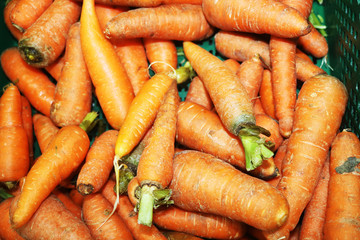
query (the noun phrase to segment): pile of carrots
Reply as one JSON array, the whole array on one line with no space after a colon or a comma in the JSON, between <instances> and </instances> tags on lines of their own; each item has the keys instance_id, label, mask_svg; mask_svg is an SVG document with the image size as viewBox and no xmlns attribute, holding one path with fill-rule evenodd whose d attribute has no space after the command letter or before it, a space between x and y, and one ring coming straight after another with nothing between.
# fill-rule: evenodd
<instances>
[{"instance_id":1,"label":"pile of carrots","mask_svg":"<svg viewBox=\"0 0 360 240\"><path fill-rule=\"evenodd\" d=\"M340 129L348 99L347 89L339 79L328 74L312 61L327 56L328 46L325 38L308 20L313 4L312 0L299 1L291 0L152 0L142 1L120 0L8 0L3 12L5 24L17 44L1 52L1 66L8 79L0 98L0 239L243 239L360 239L360 140L350 129ZM211 40L215 44L216 55L202 47L201 43ZM188 88L186 96L181 99L179 91L185 84ZM186 63L178 61L180 53L185 57Z\"/></svg>"}]
</instances>

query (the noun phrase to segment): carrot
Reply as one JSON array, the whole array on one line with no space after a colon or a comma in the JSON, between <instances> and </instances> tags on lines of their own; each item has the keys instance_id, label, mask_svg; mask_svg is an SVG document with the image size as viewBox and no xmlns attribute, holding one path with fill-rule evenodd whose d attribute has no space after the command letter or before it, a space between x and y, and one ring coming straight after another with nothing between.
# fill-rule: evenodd
<instances>
[{"instance_id":1,"label":"carrot","mask_svg":"<svg viewBox=\"0 0 360 240\"><path fill-rule=\"evenodd\" d=\"M126 195L120 196L118 201L119 203L117 207L117 212L123 220L135 239L140 240L166 240L166 236L165 238L154 224L150 227L138 223L138 215L134 212L134 208L129 199ZM101 192L106 199L112 204L115 205L117 197L116 193L114 192L115 182L110 179L104 186Z\"/></svg>"},{"instance_id":2,"label":"carrot","mask_svg":"<svg viewBox=\"0 0 360 240\"><path fill-rule=\"evenodd\" d=\"M183 232L167 231L162 231L162 234L169 240L201 240L202 238L197 237L190 234L182 233Z\"/></svg>"},{"instance_id":3,"label":"carrot","mask_svg":"<svg viewBox=\"0 0 360 240\"><path fill-rule=\"evenodd\" d=\"M358 204L360 200L360 181L358 173L359 172L360 142L357 136L353 132L347 131L341 131L336 137L331 146L330 159L330 176L327 203L325 223L324 224L324 239L358 239L360 235L359 221L360 211Z\"/></svg>"},{"instance_id":4,"label":"carrot","mask_svg":"<svg viewBox=\"0 0 360 240\"><path fill-rule=\"evenodd\" d=\"M268 239L277 239L285 236L289 236L289 232L293 230L298 223L302 213L312 196L331 143L335 137L336 133L339 128L345 109L348 97L346 89L342 82L336 78L332 76L324 74L313 77L305 82L300 90L295 110L294 126L294 130L289 139L286 156L282 168L282 177L277 187L289 202L290 210L289 217L286 223L279 229L275 231L263 232Z\"/></svg>"},{"instance_id":5,"label":"carrot","mask_svg":"<svg viewBox=\"0 0 360 240\"><path fill-rule=\"evenodd\" d=\"M274 162L279 172L278 176L274 178L267 181L270 184L276 187L277 187L278 184L282 176L282 171L283 161L285 158L288 143L288 139L284 139L280 146L278 148L275 154L274 158Z\"/></svg>"},{"instance_id":6,"label":"carrot","mask_svg":"<svg viewBox=\"0 0 360 240\"><path fill-rule=\"evenodd\" d=\"M246 225L240 222L224 217L212 214L203 213L186 211L177 207L172 206L170 207L156 210L154 213L154 223L162 229L188 233L197 236L205 238L214 239L237 239L241 237L245 234L246 230Z\"/></svg>"},{"instance_id":7,"label":"carrot","mask_svg":"<svg viewBox=\"0 0 360 240\"><path fill-rule=\"evenodd\" d=\"M272 157L273 153L267 149L262 140L258 136L260 132L268 134L267 130L255 125L255 118L253 114L253 106L244 86L240 82L238 77L218 58L199 46L191 42L183 42L185 55L198 75L203 81L205 86L208 91L217 112L222 122L228 131L240 138L244 147L246 162L246 170L252 170L261 165L263 160ZM217 80L222 78L222 82Z\"/></svg>"},{"instance_id":8,"label":"carrot","mask_svg":"<svg viewBox=\"0 0 360 240\"><path fill-rule=\"evenodd\" d=\"M19 0L15 7L14 8L11 12L10 19L12 23L15 27L19 29L20 32L23 32L31 26L53 2L52 0Z\"/></svg>"},{"instance_id":9,"label":"carrot","mask_svg":"<svg viewBox=\"0 0 360 240\"><path fill-rule=\"evenodd\" d=\"M7 240L23 240L23 238L11 227L9 213L11 202L13 198L12 197L4 200L0 203L0 215L2 216L0 219L0 239Z\"/></svg>"},{"instance_id":10,"label":"carrot","mask_svg":"<svg viewBox=\"0 0 360 240\"><path fill-rule=\"evenodd\" d=\"M296 71L297 79L303 82L304 82L314 76L320 75L321 74L325 74L325 71L316 65L306 60L299 56L296 56Z\"/></svg>"},{"instance_id":11,"label":"carrot","mask_svg":"<svg viewBox=\"0 0 360 240\"><path fill-rule=\"evenodd\" d=\"M112 209L111 203L100 193L94 193L96 194L87 195L84 199L82 209L84 221L89 228L94 239L125 239L123 240L133 239L133 238L129 230L126 226L124 222L121 218L117 213L113 214L109 219L108 216ZM106 220L106 222L103 221Z\"/></svg>"},{"instance_id":12,"label":"carrot","mask_svg":"<svg viewBox=\"0 0 360 240\"><path fill-rule=\"evenodd\" d=\"M80 15L81 7L76 3L71 0L55 0L44 12L37 20L37 21L30 26L19 40L18 45L19 50L22 57L29 65L36 67L45 67L53 63L62 53L64 49L68 32L71 25L77 21Z\"/></svg>"},{"instance_id":13,"label":"carrot","mask_svg":"<svg viewBox=\"0 0 360 240\"><path fill-rule=\"evenodd\" d=\"M177 142L184 146L200 151L211 154L235 166L245 172L246 168L245 155L243 146L238 138L232 134L225 128L217 114L197 104L185 101L180 103L178 111L178 116L176 134L176 138ZM276 177L278 173L271 157L258 167L248 173L259 178L266 179Z\"/></svg>"},{"instance_id":14,"label":"carrot","mask_svg":"<svg viewBox=\"0 0 360 240\"><path fill-rule=\"evenodd\" d=\"M118 130L108 130L100 135L98 138L96 138L88 152L86 158L85 163L82 167L77 178L76 187L79 192L83 195L87 195L93 193L98 192L108 179L113 166L113 161L115 153L115 145L118 135Z\"/></svg>"},{"instance_id":15,"label":"carrot","mask_svg":"<svg viewBox=\"0 0 360 240\"><path fill-rule=\"evenodd\" d=\"M263 77L259 91L259 94L261 101L262 106L266 114L275 119L275 111L274 98L273 94L272 87L271 70L265 69L264 68Z\"/></svg>"},{"instance_id":16,"label":"carrot","mask_svg":"<svg viewBox=\"0 0 360 240\"><path fill-rule=\"evenodd\" d=\"M54 124L50 118L41 114L37 113L33 115L33 117L34 133L39 146L41 153L45 152L46 149L51 141L59 130L59 128Z\"/></svg>"},{"instance_id":17,"label":"carrot","mask_svg":"<svg viewBox=\"0 0 360 240\"><path fill-rule=\"evenodd\" d=\"M144 0L140 1L132 0L95 0L96 5L97 4L100 4L113 6L117 6L136 7L155 7L160 5L162 1L163 0ZM76 1L84 2L84 0L78 0Z\"/></svg>"},{"instance_id":18,"label":"carrot","mask_svg":"<svg viewBox=\"0 0 360 240\"><path fill-rule=\"evenodd\" d=\"M79 125L87 114L91 111L92 91L92 83L84 60L81 48L80 31L80 23L76 22L70 27L66 44L65 61L60 77L56 85L54 101L53 101L51 106L50 117L55 124L60 127L71 125Z\"/></svg>"},{"instance_id":19,"label":"carrot","mask_svg":"<svg viewBox=\"0 0 360 240\"><path fill-rule=\"evenodd\" d=\"M69 197L77 206L82 207L83 202L84 198L84 196L80 194L77 190L78 189L71 189L69 193Z\"/></svg>"},{"instance_id":20,"label":"carrot","mask_svg":"<svg viewBox=\"0 0 360 240\"><path fill-rule=\"evenodd\" d=\"M60 77L62 69L65 63L65 60L64 55L60 55L55 61L55 62L45 67L45 70L52 76L55 81L59 81L58 80Z\"/></svg>"},{"instance_id":21,"label":"carrot","mask_svg":"<svg viewBox=\"0 0 360 240\"><path fill-rule=\"evenodd\" d=\"M54 189L52 193L56 196L73 215L80 219L82 219L82 208L74 203L67 194L58 189Z\"/></svg>"},{"instance_id":22,"label":"carrot","mask_svg":"<svg viewBox=\"0 0 360 240\"><path fill-rule=\"evenodd\" d=\"M162 4L191 4L200 5L202 4L202 0L162 0Z\"/></svg>"},{"instance_id":23,"label":"carrot","mask_svg":"<svg viewBox=\"0 0 360 240\"><path fill-rule=\"evenodd\" d=\"M230 165L220 160L212 155L192 150L187 150L176 154L174 158L173 178L169 188L173 190L172 198L174 201L175 205L185 210L216 214L242 222L259 229L268 230L273 230L278 228L286 222L288 214L288 204L285 198L281 195L279 190L259 179L252 177L237 170Z\"/></svg>"},{"instance_id":24,"label":"carrot","mask_svg":"<svg viewBox=\"0 0 360 240\"><path fill-rule=\"evenodd\" d=\"M250 32L260 34L265 33L280 37L291 38L307 34L310 30L310 26L306 19L297 11L277 1L267 0L256 1L256 2L247 0L239 1L234 0L230 1L203 0L202 6L205 15L210 24L222 30L245 32ZM254 9L251 11L247 11L250 9Z\"/></svg>"},{"instance_id":25,"label":"carrot","mask_svg":"<svg viewBox=\"0 0 360 240\"><path fill-rule=\"evenodd\" d=\"M92 239L90 232L83 221L73 215L55 195L51 194L40 204L38 209L24 226L14 229L25 239L33 240L42 239L52 239L56 240L65 239ZM10 218L12 215L15 208L16 211L16 205L20 196L16 196L13 200L10 207Z\"/></svg>"},{"instance_id":26,"label":"carrot","mask_svg":"<svg viewBox=\"0 0 360 240\"><path fill-rule=\"evenodd\" d=\"M224 61L224 62L232 71L236 73L239 67L240 67L240 63L237 61L233 59L229 58L225 60Z\"/></svg>"},{"instance_id":27,"label":"carrot","mask_svg":"<svg viewBox=\"0 0 360 240\"><path fill-rule=\"evenodd\" d=\"M26 97L22 96L21 95L22 111L22 120L23 126L26 131L28 141L29 151L29 157L30 163L31 165L34 159L34 147L33 149L34 143L33 123L32 116L32 111L31 106L29 102Z\"/></svg>"},{"instance_id":28,"label":"carrot","mask_svg":"<svg viewBox=\"0 0 360 240\"><path fill-rule=\"evenodd\" d=\"M3 9L3 19L6 26L9 31L13 37L17 40L18 40L21 38L22 34L15 26L13 26L10 20L10 15L12 10L20 0L10 0L12 1L8 1Z\"/></svg>"},{"instance_id":29,"label":"carrot","mask_svg":"<svg viewBox=\"0 0 360 240\"><path fill-rule=\"evenodd\" d=\"M323 230L325 219L325 214L326 210L328 193L329 173L329 160L327 159L324 164L322 171L313 195L310 201L306 207L304 213L303 218L301 222L300 233L300 239L306 239L310 240L324 239Z\"/></svg>"},{"instance_id":30,"label":"carrot","mask_svg":"<svg viewBox=\"0 0 360 240\"><path fill-rule=\"evenodd\" d=\"M151 38L171 40L190 41L196 41L205 39L211 36L214 32L214 28L208 24L203 13L201 5L183 4L169 4L151 8L140 8L127 11L118 15L108 22L105 32L106 37L112 40L118 40L128 38Z\"/></svg>"},{"instance_id":31,"label":"carrot","mask_svg":"<svg viewBox=\"0 0 360 240\"><path fill-rule=\"evenodd\" d=\"M296 50L296 52L297 56L302 57L304 59L310 61L308 62L313 62L311 58L305 53L297 47Z\"/></svg>"},{"instance_id":32,"label":"carrot","mask_svg":"<svg viewBox=\"0 0 360 240\"><path fill-rule=\"evenodd\" d=\"M328 44L326 38L312 25L311 32L301 37L300 36L297 42L299 48L300 47L306 52L317 58L321 58L326 56L328 52Z\"/></svg>"},{"instance_id":33,"label":"carrot","mask_svg":"<svg viewBox=\"0 0 360 240\"><path fill-rule=\"evenodd\" d=\"M265 114L255 114L256 124L270 131L271 135L269 137L265 136L261 136L267 141L269 141L274 144L273 148L271 149L275 152L279 147L283 141L284 140L281 134L280 135L280 130L278 122L269 116Z\"/></svg>"},{"instance_id":34,"label":"carrot","mask_svg":"<svg viewBox=\"0 0 360 240\"><path fill-rule=\"evenodd\" d=\"M150 226L152 225L153 208L157 208L158 206L171 203L171 201L167 202L171 195L171 191L167 191L166 187L170 184L172 177L172 165L174 152L177 116L180 99L177 89L177 84L174 80L172 84L164 97L157 114L148 140L144 150L140 158L137 170L137 178L141 186L141 192L139 200L138 223ZM158 193L161 193L160 198Z\"/></svg>"},{"instance_id":35,"label":"carrot","mask_svg":"<svg viewBox=\"0 0 360 240\"><path fill-rule=\"evenodd\" d=\"M207 91L201 79L197 76L191 80L185 99L185 101L192 102L200 105L204 107L209 110L213 110L213 104L208 92Z\"/></svg>"},{"instance_id":36,"label":"carrot","mask_svg":"<svg viewBox=\"0 0 360 240\"><path fill-rule=\"evenodd\" d=\"M29 169L30 160L29 157L29 150L27 134L22 122L22 105L20 92L16 86L11 85L6 88L0 99L0 165L0 182L15 181L26 175Z\"/></svg>"},{"instance_id":37,"label":"carrot","mask_svg":"<svg viewBox=\"0 0 360 240\"><path fill-rule=\"evenodd\" d=\"M104 31L106 27L107 22L111 20L112 18L121 13L129 10L129 8L127 7L116 6L105 4L100 4L96 3L98 1L95 1L95 8L96 15L98 19L100 26L103 32Z\"/></svg>"},{"instance_id":38,"label":"carrot","mask_svg":"<svg viewBox=\"0 0 360 240\"><path fill-rule=\"evenodd\" d=\"M40 157L36 161L26 176L26 180L19 198L16 208L11 216L11 220L13 228L18 228L24 225L33 215L39 207L41 203L55 188L60 182L70 176L77 168L85 158L87 152L90 144L90 141L85 131L81 127L72 125L61 128ZM37 192L33 190L37 188ZM36 186L43 186L40 188Z\"/></svg>"},{"instance_id":39,"label":"carrot","mask_svg":"<svg viewBox=\"0 0 360 240\"><path fill-rule=\"evenodd\" d=\"M267 115L262 105L261 101L262 100L258 97L254 99L253 111L256 117L257 114L263 114Z\"/></svg>"},{"instance_id":40,"label":"carrot","mask_svg":"<svg viewBox=\"0 0 360 240\"><path fill-rule=\"evenodd\" d=\"M29 66L21 57L19 52L16 47L10 47L3 51L1 55L1 64L2 68L9 79L18 87L20 91L29 101L32 106L37 110L47 116L50 116L50 106L54 99L55 90L55 86L47 76L39 69ZM16 65L16 68L12 67Z\"/></svg>"},{"instance_id":41,"label":"carrot","mask_svg":"<svg viewBox=\"0 0 360 240\"><path fill-rule=\"evenodd\" d=\"M132 178L127 187L127 194L129 199L131 203L134 207L139 203L139 201L137 197L139 195L140 191L140 184L137 178L137 176L133 177L135 178Z\"/></svg>"},{"instance_id":42,"label":"carrot","mask_svg":"<svg viewBox=\"0 0 360 240\"><path fill-rule=\"evenodd\" d=\"M80 33L81 45L85 61L93 84L95 88L95 92L105 116L111 127L118 130L123 123L129 107L134 97L133 89L126 73L111 43L105 39L96 16L94 4L94 0L84 0L82 7Z\"/></svg>"}]
</instances>

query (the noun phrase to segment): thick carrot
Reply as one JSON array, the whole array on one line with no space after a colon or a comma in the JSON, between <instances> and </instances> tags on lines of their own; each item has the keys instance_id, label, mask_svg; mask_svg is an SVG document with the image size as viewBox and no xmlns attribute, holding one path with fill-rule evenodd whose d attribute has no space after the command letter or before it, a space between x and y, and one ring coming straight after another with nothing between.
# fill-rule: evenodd
<instances>
[{"instance_id":1,"label":"thick carrot","mask_svg":"<svg viewBox=\"0 0 360 240\"><path fill-rule=\"evenodd\" d=\"M224 61L224 62L232 71L236 73L239 67L240 67L240 63L237 61L233 59L229 58L225 60Z\"/></svg>"},{"instance_id":2,"label":"thick carrot","mask_svg":"<svg viewBox=\"0 0 360 240\"><path fill-rule=\"evenodd\" d=\"M3 19L6 26L9 31L13 37L17 40L18 40L21 38L22 34L15 26L13 26L10 20L10 15L12 10L16 5L19 0L12 0L7 2L3 10L3 15L4 19Z\"/></svg>"},{"instance_id":3,"label":"thick carrot","mask_svg":"<svg viewBox=\"0 0 360 240\"><path fill-rule=\"evenodd\" d=\"M298 46L306 52L317 58L321 58L327 55L328 51L328 44L326 38L312 25L311 24L312 27L311 32L299 38L297 42Z\"/></svg>"},{"instance_id":4,"label":"thick carrot","mask_svg":"<svg viewBox=\"0 0 360 240\"><path fill-rule=\"evenodd\" d=\"M28 173L30 161L29 154L29 147L27 133L23 126L22 117L22 105L20 92L16 86L11 85L6 88L0 99L0 165L0 182L15 181L23 177Z\"/></svg>"},{"instance_id":5,"label":"thick carrot","mask_svg":"<svg viewBox=\"0 0 360 240\"><path fill-rule=\"evenodd\" d=\"M100 193L94 193L85 197L83 203L82 210L84 221L87 225L90 230L92 235L94 239L122 239L126 240L133 239L132 235L122 219L117 213L113 214L110 218L108 216L112 209L111 203Z\"/></svg>"},{"instance_id":6,"label":"thick carrot","mask_svg":"<svg viewBox=\"0 0 360 240\"><path fill-rule=\"evenodd\" d=\"M69 197L74 203L80 207L82 207L83 202L84 198L84 196L80 194L77 190L78 189L71 189L69 193Z\"/></svg>"},{"instance_id":7,"label":"thick carrot","mask_svg":"<svg viewBox=\"0 0 360 240\"><path fill-rule=\"evenodd\" d=\"M55 81L59 81L58 80L60 77L62 69L65 63L65 60L64 55L61 55L51 64L45 67L45 70L53 77Z\"/></svg>"},{"instance_id":8,"label":"thick carrot","mask_svg":"<svg viewBox=\"0 0 360 240\"><path fill-rule=\"evenodd\" d=\"M23 126L26 131L28 141L29 151L29 155L30 163L31 165L34 159L34 135L33 128L32 111L31 106L27 98L23 96L21 96L22 110L22 120Z\"/></svg>"},{"instance_id":9,"label":"thick carrot","mask_svg":"<svg viewBox=\"0 0 360 240\"><path fill-rule=\"evenodd\" d=\"M81 163L84 159L88 150L90 143L90 141L85 131L78 126L68 126L61 128L43 154L38 158L26 177L26 180L19 198L16 208L11 216L11 220L13 228L18 228L25 224L33 215L39 207L42 201L44 201L60 182L68 177Z\"/></svg>"},{"instance_id":10,"label":"thick carrot","mask_svg":"<svg viewBox=\"0 0 360 240\"><path fill-rule=\"evenodd\" d=\"M31 26L42 14L53 2L53 0L19 0L15 7L14 8L11 12L10 19L13 25L17 28L22 32L23 32Z\"/></svg>"},{"instance_id":11,"label":"thick carrot","mask_svg":"<svg viewBox=\"0 0 360 240\"><path fill-rule=\"evenodd\" d=\"M324 239L323 230L325 219L326 208L327 204L328 190L328 185L330 176L329 171L329 159L327 159L324 164L322 171L313 195L310 201L306 207L304 213L303 218L301 222L300 233L300 239L305 240L319 240Z\"/></svg>"},{"instance_id":12,"label":"thick carrot","mask_svg":"<svg viewBox=\"0 0 360 240\"><path fill-rule=\"evenodd\" d=\"M269 141L273 143L275 145L271 149L275 152L284 140L281 134L280 135L280 130L278 122L269 116L265 114L255 114L256 124L270 131L271 135L269 137L265 136L261 136L267 141Z\"/></svg>"},{"instance_id":13,"label":"thick carrot","mask_svg":"<svg viewBox=\"0 0 360 240\"><path fill-rule=\"evenodd\" d=\"M242 223L228 218L213 214L202 213L196 212L187 211L174 206L170 207L156 210L154 213L154 223L162 229L188 233L197 236L210 239L237 239L241 237L245 234L246 230L246 225Z\"/></svg>"},{"instance_id":14,"label":"thick carrot","mask_svg":"<svg viewBox=\"0 0 360 240\"><path fill-rule=\"evenodd\" d=\"M64 50L67 36L70 26L78 20L81 10L79 4L71 0L55 0L36 21L30 26L19 40L18 45L19 50L22 57L27 63L35 67L45 67L51 64L61 55Z\"/></svg>"},{"instance_id":15,"label":"thick carrot","mask_svg":"<svg viewBox=\"0 0 360 240\"><path fill-rule=\"evenodd\" d=\"M336 133L339 128L345 109L348 97L346 89L342 82L336 78L332 76L324 74L313 77L305 82L300 90L295 110L294 126L294 130L289 139L286 156L282 168L282 177L277 187L289 202L290 210L289 217L286 223L279 229L275 231L263 232L268 239L277 239L285 236L289 236L289 232L293 230L298 223L302 213L312 196L331 143L335 137Z\"/></svg>"},{"instance_id":16,"label":"thick carrot","mask_svg":"<svg viewBox=\"0 0 360 240\"><path fill-rule=\"evenodd\" d=\"M72 214L80 219L82 219L82 208L73 202L68 195L59 189L55 189L52 193L57 197Z\"/></svg>"},{"instance_id":17,"label":"thick carrot","mask_svg":"<svg viewBox=\"0 0 360 240\"><path fill-rule=\"evenodd\" d=\"M54 137L59 130L59 128L52 122L50 118L41 114L37 113L33 115L33 117L34 133L39 146L41 152L44 153L50 142Z\"/></svg>"},{"instance_id":18,"label":"thick carrot","mask_svg":"<svg viewBox=\"0 0 360 240\"><path fill-rule=\"evenodd\" d=\"M117 207L117 212L121 217L136 240L166 240L166 236L165 238L154 224L150 227L138 223L138 215L134 212L134 208L129 199L126 195L120 196L118 201L119 203ZM115 182L110 179L103 188L101 192L106 199L112 204L114 205L116 201L117 197L116 193L114 192Z\"/></svg>"},{"instance_id":19,"label":"thick carrot","mask_svg":"<svg viewBox=\"0 0 360 240\"><path fill-rule=\"evenodd\" d=\"M155 73L159 73L163 72L164 73L171 72L177 68L178 61L177 60L177 50L174 41L170 40L157 39L149 38L144 38L143 41L146 52L147 59L150 61L151 67Z\"/></svg>"},{"instance_id":20,"label":"thick carrot","mask_svg":"<svg viewBox=\"0 0 360 240\"><path fill-rule=\"evenodd\" d=\"M332 144L330 155L330 175L325 222L324 227L324 239L358 239L360 235L359 221L360 209L358 204L360 201L360 183L359 172L360 142L357 136L353 132L347 131L343 131L338 134Z\"/></svg>"},{"instance_id":21,"label":"thick carrot","mask_svg":"<svg viewBox=\"0 0 360 240\"><path fill-rule=\"evenodd\" d=\"M245 0L239 1L236 0L230 1L203 0L202 6L205 15L210 24L222 30L245 32L250 32L260 34L265 33L280 37L292 38L307 34L310 30L310 26L306 19L297 11L277 1L268 0L254 1ZM249 9L253 9L250 12Z\"/></svg>"},{"instance_id":22,"label":"thick carrot","mask_svg":"<svg viewBox=\"0 0 360 240\"><path fill-rule=\"evenodd\" d=\"M175 205L185 210L216 214L233 219L233 220L240 221L256 228L265 230L276 229L283 225L286 222L288 214L288 203L278 190L269 184L259 179L250 176L239 171L230 165L217 158L212 155L192 150L187 150L176 154L174 158L173 177L170 187L173 191L172 198L174 201Z\"/></svg>"},{"instance_id":23,"label":"thick carrot","mask_svg":"<svg viewBox=\"0 0 360 240\"><path fill-rule=\"evenodd\" d=\"M275 119L275 108L273 96L272 88L271 71L268 69L264 69L262 82L259 90L259 94L261 101L262 106L266 114Z\"/></svg>"},{"instance_id":24,"label":"thick carrot","mask_svg":"<svg viewBox=\"0 0 360 240\"><path fill-rule=\"evenodd\" d=\"M127 11L118 15L108 22L105 32L106 37L112 40L118 40L126 38L153 38L170 40L191 41L196 41L205 39L211 36L214 32L214 28L208 24L200 5L184 4L169 4L151 8L140 8Z\"/></svg>"},{"instance_id":25,"label":"thick carrot","mask_svg":"<svg viewBox=\"0 0 360 240\"><path fill-rule=\"evenodd\" d=\"M25 225L19 228L15 229L24 239L32 240L45 239L52 239L56 240L65 239L93 239L88 228L82 220L74 216L54 194L50 194L47 198L43 200L38 209ZM10 208L10 218L12 215L15 208L16 211L16 205L20 196L16 196L12 202Z\"/></svg>"},{"instance_id":26,"label":"thick carrot","mask_svg":"<svg viewBox=\"0 0 360 240\"><path fill-rule=\"evenodd\" d=\"M23 238L11 227L9 213L11 202L13 198L12 197L4 200L0 203L0 217L1 215L0 222L0 239L7 240L21 240L25 239Z\"/></svg>"},{"instance_id":27,"label":"thick carrot","mask_svg":"<svg viewBox=\"0 0 360 240\"><path fill-rule=\"evenodd\" d=\"M164 97L157 114L148 140L147 141L145 148L140 158L137 170L137 178L141 186L141 194L139 200L139 204L138 223L151 226L152 222L153 208L156 208L160 205L165 205L169 203L164 201L171 197L171 192L165 190L172 180L172 168L174 152L177 120L177 115L180 99L177 88L177 84L174 80L172 84ZM157 192L161 192L162 196L158 199Z\"/></svg>"},{"instance_id":28,"label":"thick carrot","mask_svg":"<svg viewBox=\"0 0 360 240\"><path fill-rule=\"evenodd\" d=\"M279 173L277 177L269 180L267 182L275 187L277 187L278 184L282 176L282 171L283 161L285 158L287 148L288 140L289 139L284 139L284 140L278 148L275 154L274 158L274 162L276 166L279 171Z\"/></svg>"},{"instance_id":29,"label":"thick carrot","mask_svg":"<svg viewBox=\"0 0 360 240\"><path fill-rule=\"evenodd\" d=\"M191 80L185 99L185 101L192 102L200 105L204 107L209 110L213 110L213 104L208 92L207 91L201 79L197 76Z\"/></svg>"},{"instance_id":30,"label":"thick carrot","mask_svg":"<svg viewBox=\"0 0 360 240\"><path fill-rule=\"evenodd\" d=\"M197 104L186 101L179 104L178 116L176 134L176 138L177 142L192 149L211 154L235 166L243 171L246 171L245 155L243 147L240 140L226 129L222 123L219 117L216 113ZM271 157L267 161L263 161L263 164L248 173L259 178L265 179L269 179L277 176L278 173Z\"/></svg>"},{"instance_id":31,"label":"thick carrot","mask_svg":"<svg viewBox=\"0 0 360 240\"><path fill-rule=\"evenodd\" d=\"M240 82L238 77L218 58L203 48L191 42L183 42L185 55L198 75L203 81L205 86L208 91L217 112L222 122L228 131L241 139L245 151L246 165L246 170L252 170L261 165L263 159L271 158L273 154L264 144L258 136L260 132L268 134L267 130L255 125L255 118L253 112L253 105L245 88ZM217 79L223 79L220 81Z\"/></svg>"},{"instance_id":32,"label":"thick carrot","mask_svg":"<svg viewBox=\"0 0 360 240\"><path fill-rule=\"evenodd\" d=\"M113 161L115 153L115 145L118 135L118 130L108 130L96 138L88 152L86 157L85 164L82 166L77 178L76 189L83 195L87 195L93 193L98 192L108 179L113 166Z\"/></svg>"},{"instance_id":33,"label":"thick carrot","mask_svg":"<svg viewBox=\"0 0 360 240\"><path fill-rule=\"evenodd\" d=\"M50 116L50 110L51 104L54 99L55 90L55 86L47 76L39 69L29 66L21 57L19 52L16 47L12 47L3 51L1 55L1 64L2 68L9 79L18 87L20 91L29 101L32 106L37 110L47 116Z\"/></svg>"},{"instance_id":34,"label":"thick carrot","mask_svg":"<svg viewBox=\"0 0 360 240\"><path fill-rule=\"evenodd\" d=\"M57 82L55 92L55 96L51 106L50 117L55 124L60 127L71 125L79 125L87 114L91 111L92 93L92 83L82 54L80 35L80 23L76 22L70 27L66 44L64 68L63 66L60 77Z\"/></svg>"},{"instance_id":35,"label":"thick carrot","mask_svg":"<svg viewBox=\"0 0 360 240\"><path fill-rule=\"evenodd\" d=\"M115 129L119 129L123 123L129 107L134 97L133 89L126 73L112 45L103 35L96 14L94 4L94 0L84 0L82 7L80 33L81 45L85 61L93 84L95 88L95 92L105 116L111 127Z\"/></svg>"}]
</instances>

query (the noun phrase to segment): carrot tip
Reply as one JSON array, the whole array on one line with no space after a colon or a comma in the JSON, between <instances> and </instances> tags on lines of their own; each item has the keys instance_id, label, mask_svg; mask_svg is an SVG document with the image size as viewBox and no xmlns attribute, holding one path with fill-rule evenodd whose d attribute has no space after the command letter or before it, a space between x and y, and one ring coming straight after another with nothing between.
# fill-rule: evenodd
<instances>
[{"instance_id":1,"label":"carrot tip","mask_svg":"<svg viewBox=\"0 0 360 240\"><path fill-rule=\"evenodd\" d=\"M78 192L82 195L84 196L87 195L91 194L93 192L94 188L91 184L79 184L77 187Z\"/></svg>"}]
</instances>

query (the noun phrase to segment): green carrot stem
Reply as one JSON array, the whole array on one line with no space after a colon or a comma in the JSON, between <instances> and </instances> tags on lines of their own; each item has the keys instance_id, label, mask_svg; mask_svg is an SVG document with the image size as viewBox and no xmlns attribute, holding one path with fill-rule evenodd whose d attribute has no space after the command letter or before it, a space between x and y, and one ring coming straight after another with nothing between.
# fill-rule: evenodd
<instances>
[{"instance_id":1,"label":"green carrot stem","mask_svg":"<svg viewBox=\"0 0 360 240\"><path fill-rule=\"evenodd\" d=\"M151 227L153 218L153 211L155 200L153 193L154 190L157 189L156 186L143 185L141 189L141 195L139 203L138 223L144 225Z\"/></svg>"},{"instance_id":2,"label":"green carrot stem","mask_svg":"<svg viewBox=\"0 0 360 240\"><path fill-rule=\"evenodd\" d=\"M98 113L96 112L90 112L85 116L83 120L80 124L80 128L81 128L88 133L89 132L93 129L96 124L95 118L96 119L98 115Z\"/></svg>"}]
</instances>

